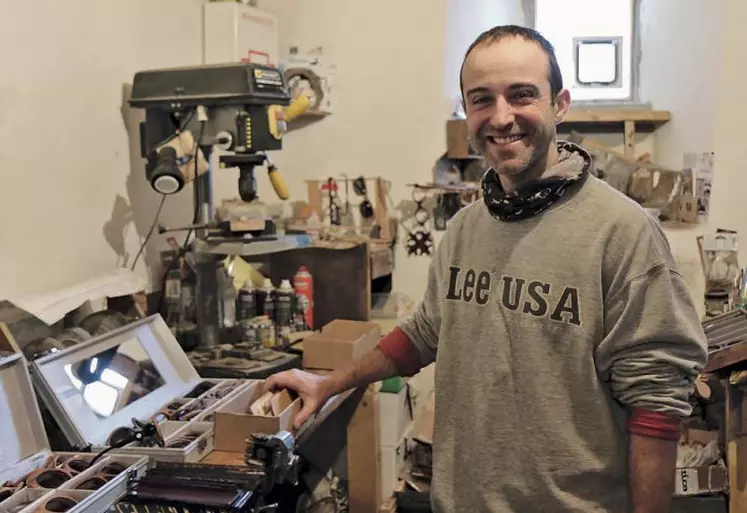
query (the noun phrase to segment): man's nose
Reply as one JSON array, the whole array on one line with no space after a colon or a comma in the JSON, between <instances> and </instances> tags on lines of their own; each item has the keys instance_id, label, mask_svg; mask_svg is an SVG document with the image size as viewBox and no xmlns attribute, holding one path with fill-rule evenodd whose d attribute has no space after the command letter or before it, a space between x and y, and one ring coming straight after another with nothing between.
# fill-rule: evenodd
<instances>
[{"instance_id":1,"label":"man's nose","mask_svg":"<svg viewBox=\"0 0 747 513\"><path fill-rule=\"evenodd\" d=\"M502 97L498 97L494 105L494 111L491 117L491 124L497 128L503 128L514 123L514 114L512 106Z\"/></svg>"}]
</instances>

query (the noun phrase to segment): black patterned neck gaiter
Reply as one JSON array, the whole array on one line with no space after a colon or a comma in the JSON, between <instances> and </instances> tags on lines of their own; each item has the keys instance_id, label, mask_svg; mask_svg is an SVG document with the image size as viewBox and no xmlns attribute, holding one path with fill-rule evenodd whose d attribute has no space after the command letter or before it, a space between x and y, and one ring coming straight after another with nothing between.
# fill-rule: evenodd
<instances>
[{"instance_id":1,"label":"black patterned neck gaiter","mask_svg":"<svg viewBox=\"0 0 747 513\"><path fill-rule=\"evenodd\" d=\"M581 147L572 143L564 141L558 141L559 161L545 172L542 178L524 185L512 193L506 193L500 183L499 176L492 168L485 173L482 182L483 199L490 213L496 218L502 221L516 221L529 218L544 212L564 196L568 189L579 183L591 168L591 156Z\"/></svg>"}]
</instances>

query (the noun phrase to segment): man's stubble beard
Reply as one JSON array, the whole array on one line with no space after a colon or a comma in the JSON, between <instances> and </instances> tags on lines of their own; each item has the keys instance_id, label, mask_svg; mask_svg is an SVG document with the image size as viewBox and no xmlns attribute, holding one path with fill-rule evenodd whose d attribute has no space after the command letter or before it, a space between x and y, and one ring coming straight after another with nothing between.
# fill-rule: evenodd
<instances>
[{"instance_id":1,"label":"man's stubble beard","mask_svg":"<svg viewBox=\"0 0 747 513\"><path fill-rule=\"evenodd\" d=\"M484 137L478 134L472 137L472 145L483 158L488 168L490 168L500 175L515 176L520 176L528 172L538 164L540 154L535 146L527 147L528 157L519 167L512 167L508 169L500 163L502 161L494 161L487 149L487 142Z\"/></svg>"}]
</instances>

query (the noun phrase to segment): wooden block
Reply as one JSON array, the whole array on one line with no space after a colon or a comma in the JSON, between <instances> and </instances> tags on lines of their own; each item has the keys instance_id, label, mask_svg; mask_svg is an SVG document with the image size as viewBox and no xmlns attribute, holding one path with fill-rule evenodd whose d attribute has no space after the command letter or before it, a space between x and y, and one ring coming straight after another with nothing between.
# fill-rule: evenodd
<instances>
[{"instance_id":1,"label":"wooden block","mask_svg":"<svg viewBox=\"0 0 747 513\"><path fill-rule=\"evenodd\" d=\"M624 128L625 156L633 158L635 155L635 134L636 130L635 125L635 121L626 120L624 123Z\"/></svg>"},{"instance_id":2,"label":"wooden block","mask_svg":"<svg viewBox=\"0 0 747 513\"><path fill-rule=\"evenodd\" d=\"M396 500L393 496L384 501L379 509L379 513L396 513L397 509L396 508Z\"/></svg>"},{"instance_id":3,"label":"wooden block","mask_svg":"<svg viewBox=\"0 0 747 513\"><path fill-rule=\"evenodd\" d=\"M250 412L254 415L258 415L262 416L270 414L271 408L270 402L274 393L270 392L267 392L264 394L250 405Z\"/></svg>"},{"instance_id":4,"label":"wooden block","mask_svg":"<svg viewBox=\"0 0 747 513\"><path fill-rule=\"evenodd\" d=\"M678 213L679 218L684 222L691 223L697 223L698 209L697 200L692 195L684 194L680 198L680 203Z\"/></svg>"},{"instance_id":5,"label":"wooden block","mask_svg":"<svg viewBox=\"0 0 747 513\"><path fill-rule=\"evenodd\" d=\"M264 230L265 226L265 219L256 219L232 220L229 223L229 228L231 232L239 232L260 231Z\"/></svg>"},{"instance_id":6,"label":"wooden block","mask_svg":"<svg viewBox=\"0 0 747 513\"><path fill-rule=\"evenodd\" d=\"M293 400L288 391L286 389L281 391L273 394L270 401L272 415L278 416L288 407L292 404Z\"/></svg>"},{"instance_id":7,"label":"wooden block","mask_svg":"<svg viewBox=\"0 0 747 513\"><path fill-rule=\"evenodd\" d=\"M632 173L628 188L627 195L632 199L641 204L645 203L650 198L654 188L654 173L647 169L638 169Z\"/></svg>"},{"instance_id":8,"label":"wooden block","mask_svg":"<svg viewBox=\"0 0 747 513\"><path fill-rule=\"evenodd\" d=\"M21 350L6 323L0 321L0 350L15 353L21 353Z\"/></svg>"}]
</instances>

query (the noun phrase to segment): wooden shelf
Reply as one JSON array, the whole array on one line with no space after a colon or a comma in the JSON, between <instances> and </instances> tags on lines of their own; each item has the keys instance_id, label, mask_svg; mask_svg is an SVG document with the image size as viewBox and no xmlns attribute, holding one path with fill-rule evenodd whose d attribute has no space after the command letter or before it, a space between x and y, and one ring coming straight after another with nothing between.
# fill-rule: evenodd
<instances>
[{"instance_id":1,"label":"wooden shelf","mask_svg":"<svg viewBox=\"0 0 747 513\"><path fill-rule=\"evenodd\" d=\"M330 115L330 113L321 111L306 111L297 118L298 119L302 119L306 118L311 119L319 119L324 118Z\"/></svg>"},{"instance_id":2,"label":"wooden shelf","mask_svg":"<svg viewBox=\"0 0 747 513\"><path fill-rule=\"evenodd\" d=\"M288 122L288 131L297 130L327 117L331 114L327 112L317 111L307 111L292 120Z\"/></svg>"},{"instance_id":3,"label":"wooden shelf","mask_svg":"<svg viewBox=\"0 0 747 513\"><path fill-rule=\"evenodd\" d=\"M671 118L671 112L645 109L609 108L590 108L588 109L571 109L564 123L567 124L603 124L631 122L635 123L660 125L668 122Z\"/></svg>"},{"instance_id":4,"label":"wooden shelf","mask_svg":"<svg viewBox=\"0 0 747 513\"><path fill-rule=\"evenodd\" d=\"M565 121L561 126L566 127L570 125L578 125L598 127L611 126L618 127L623 130L625 155L631 158L635 158L635 136L637 127L646 125L655 129L669 121L671 117L671 112L646 109L624 108L589 108L587 109L571 109Z\"/></svg>"}]
</instances>

